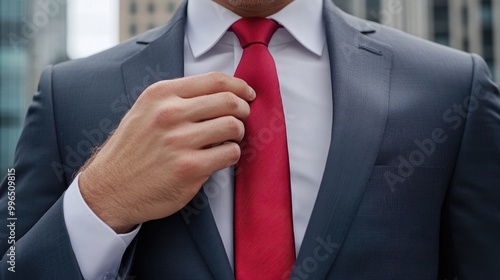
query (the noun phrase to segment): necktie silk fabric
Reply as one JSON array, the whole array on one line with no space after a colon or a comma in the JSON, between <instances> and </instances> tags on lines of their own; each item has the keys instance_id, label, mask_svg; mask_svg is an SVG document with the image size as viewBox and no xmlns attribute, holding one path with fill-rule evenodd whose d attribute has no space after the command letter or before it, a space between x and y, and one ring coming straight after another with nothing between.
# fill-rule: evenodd
<instances>
[{"instance_id":1,"label":"necktie silk fabric","mask_svg":"<svg viewBox=\"0 0 500 280\"><path fill-rule=\"evenodd\" d=\"M289 165L284 115L275 63L267 47L272 36L281 25L272 20L263 18L243 18L232 25L231 29L237 36L244 51L234 76L244 79L256 92L258 97L250 104L251 112L245 124L245 136L242 142L242 156L236 168L234 218L235 262L235 275L237 280L254 279L287 279L293 267L295 260Z\"/></svg>"}]
</instances>

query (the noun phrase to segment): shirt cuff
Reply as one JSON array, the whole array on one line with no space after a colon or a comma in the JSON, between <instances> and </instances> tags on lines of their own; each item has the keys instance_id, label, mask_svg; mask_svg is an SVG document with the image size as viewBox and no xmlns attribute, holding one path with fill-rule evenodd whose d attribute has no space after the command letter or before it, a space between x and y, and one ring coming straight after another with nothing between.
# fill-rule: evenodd
<instances>
[{"instance_id":1,"label":"shirt cuff","mask_svg":"<svg viewBox=\"0 0 500 280\"><path fill-rule=\"evenodd\" d=\"M139 231L140 225L129 233L123 234L118 234L100 219L88 206L81 195L79 188L78 179L80 174L79 173L67 190L64 196L63 207L65 224L68 232L72 247L84 279L101 279L115 275L116 277L121 261L122 257L125 251Z\"/></svg>"}]
</instances>

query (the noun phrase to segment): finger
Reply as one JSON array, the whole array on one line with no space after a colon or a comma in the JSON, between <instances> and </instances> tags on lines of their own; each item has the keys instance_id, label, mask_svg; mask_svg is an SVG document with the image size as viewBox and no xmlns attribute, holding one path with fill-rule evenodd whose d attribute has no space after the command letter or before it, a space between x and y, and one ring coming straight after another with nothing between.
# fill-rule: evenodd
<instances>
[{"instance_id":1,"label":"finger","mask_svg":"<svg viewBox=\"0 0 500 280\"><path fill-rule=\"evenodd\" d=\"M195 122L203 121L213 119L224 116L233 116L245 122L250 113L250 107L247 101L244 100L230 92L221 92L216 94L202 96L185 100L186 104L185 106L190 109L185 112L190 121Z\"/></svg>"},{"instance_id":2,"label":"finger","mask_svg":"<svg viewBox=\"0 0 500 280\"><path fill-rule=\"evenodd\" d=\"M232 142L228 142L221 145L216 146L211 148L197 151L196 156L203 164L203 168L205 173L210 174L236 164L238 162L241 155L241 151L240 146L236 143Z\"/></svg>"},{"instance_id":3,"label":"finger","mask_svg":"<svg viewBox=\"0 0 500 280\"><path fill-rule=\"evenodd\" d=\"M225 116L189 125L186 129L186 139L191 139L190 142L191 148L196 149L211 147L218 144L230 141L239 143L244 138L245 130L243 122L232 116Z\"/></svg>"},{"instance_id":4,"label":"finger","mask_svg":"<svg viewBox=\"0 0 500 280\"><path fill-rule=\"evenodd\" d=\"M246 82L241 79L237 78L218 72L212 72L206 74L179 79L161 82L159 83L172 83L168 86L174 87L176 93L179 97L186 98L191 98L199 96L208 95L220 92L231 92L244 100L251 101L255 98L255 92Z\"/></svg>"}]
</instances>

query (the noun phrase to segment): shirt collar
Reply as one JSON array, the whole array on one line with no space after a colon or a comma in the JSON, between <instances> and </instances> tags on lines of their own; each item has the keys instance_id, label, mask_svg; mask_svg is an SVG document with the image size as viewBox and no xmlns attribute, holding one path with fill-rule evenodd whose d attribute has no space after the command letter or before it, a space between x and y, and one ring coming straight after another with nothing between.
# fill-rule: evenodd
<instances>
[{"instance_id":1,"label":"shirt collar","mask_svg":"<svg viewBox=\"0 0 500 280\"><path fill-rule=\"evenodd\" d=\"M186 35L194 57L198 58L212 48L226 32L234 22L241 18L236 14L211 0L197 0L188 2ZM313 53L320 56L322 53L325 42L325 34L322 16L323 0L295 0L277 13L268 17L282 25L300 44Z\"/></svg>"}]
</instances>

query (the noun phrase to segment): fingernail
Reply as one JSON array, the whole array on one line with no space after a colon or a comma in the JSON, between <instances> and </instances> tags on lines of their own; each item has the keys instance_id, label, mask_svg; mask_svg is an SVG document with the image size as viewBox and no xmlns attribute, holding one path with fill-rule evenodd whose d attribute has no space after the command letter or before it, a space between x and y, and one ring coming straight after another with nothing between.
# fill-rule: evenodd
<instances>
[{"instance_id":1,"label":"fingernail","mask_svg":"<svg viewBox=\"0 0 500 280\"><path fill-rule=\"evenodd\" d=\"M250 91L249 89L249 96L252 100L256 98L256 93L254 89L250 87L249 86Z\"/></svg>"}]
</instances>

